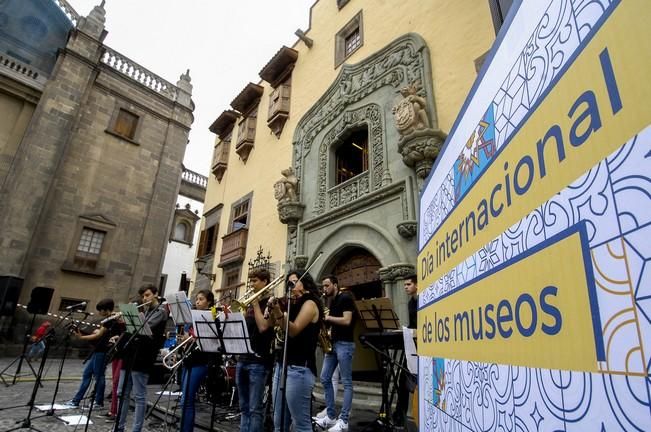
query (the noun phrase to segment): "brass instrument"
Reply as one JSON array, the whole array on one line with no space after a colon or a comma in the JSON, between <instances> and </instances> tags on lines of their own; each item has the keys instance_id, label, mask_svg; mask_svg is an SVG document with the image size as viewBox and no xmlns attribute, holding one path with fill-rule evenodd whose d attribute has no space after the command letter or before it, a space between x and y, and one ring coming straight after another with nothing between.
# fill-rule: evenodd
<instances>
[{"instance_id":1,"label":"brass instrument","mask_svg":"<svg viewBox=\"0 0 651 432\"><path fill-rule=\"evenodd\" d=\"M284 274L278 277L271 282L266 286L260 290L252 293L248 292L243 295L243 296L236 300L231 300L231 304L234 308L238 308L244 313L252 303L256 300L258 300L264 296L269 293L273 293L273 289L284 279Z\"/></svg>"},{"instance_id":2,"label":"brass instrument","mask_svg":"<svg viewBox=\"0 0 651 432\"><path fill-rule=\"evenodd\" d=\"M325 317L329 316L329 308L324 307L324 318L322 319L318 336L318 342L321 347L324 354L331 353L333 348L330 331L327 327L325 321Z\"/></svg>"},{"instance_id":3,"label":"brass instrument","mask_svg":"<svg viewBox=\"0 0 651 432\"><path fill-rule=\"evenodd\" d=\"M164 366L170 370L174 370L181 364L185 357L185 355L181 355L180 359L172 364L168 364L168 358L170 361L174 361L176 356L175 353L179 350L189 345L190 351L193 347L193 346L196 341L193 337L189 337L175 347L163 358L162 362Z\"/></svg>"}]
</instances>

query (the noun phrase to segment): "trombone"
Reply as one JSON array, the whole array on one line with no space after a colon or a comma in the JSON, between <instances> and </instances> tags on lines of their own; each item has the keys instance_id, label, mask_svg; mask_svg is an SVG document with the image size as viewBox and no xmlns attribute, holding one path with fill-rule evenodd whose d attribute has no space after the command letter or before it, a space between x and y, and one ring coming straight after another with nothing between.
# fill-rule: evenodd
<instances>
[{"instance_id":1,"label":"trombone","mask_svg":"<svg viewBox=\"0 0 651 432\"><path fill-rule=\"evenodd\" d=\"M163 358L162 362L165 367L170 370L175 370L183 361L188 354L194 347L196 339L192 337L189 337L175 347ZM171 364L168 364L168 359L170 359L169 361L174 361L173 357L177 351L183 348L187 345L189 346L188 353L183 354L178 361Z\"/></svg>"},{"instance_id":2,"label":"trombone","mask_svg":"<svg viewBox=\"0 0 651 432\"><path fill-rule=\"evenodd\" d=\"M247 292L243 296L236 300L231 300L231 305L240 309L244 314L249 306L255 301L269 293L273 294L273 290L278 284L284 280L284 273L275 279L266 286L260 290L256 292L251 293Z\"/></svg>"}]
</instances>

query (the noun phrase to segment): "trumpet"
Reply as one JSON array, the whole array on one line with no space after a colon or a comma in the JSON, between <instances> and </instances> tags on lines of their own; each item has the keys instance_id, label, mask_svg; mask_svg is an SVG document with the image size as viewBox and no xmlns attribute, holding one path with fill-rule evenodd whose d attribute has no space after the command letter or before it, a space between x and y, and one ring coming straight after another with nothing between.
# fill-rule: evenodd
<instances>
[{"instance_id":1,"label":"trumpet","mask_svg":"<svg viewBox=\"0 0 651 432\"><path fill-rule=\"evenodd\" d=\"M182 348L186 347L187 344L191 350L196 341L193 337L189 337L179 344L166 355L165 356L162 361L163 365L170 370L176 369L183 361L185 356L182 355L179 360L171 364L169 364L167 359L171 359L169 361L174 361L174 357L176 352Z\"/></svg>"},{"instance_id":2,"label":"trumpet","mask_svg":"<svg viewBox=\"0 0 651 432\"><path fill-rule=\"evenodd\" d=\"M252 293L248 292L238 299L231 301L231 305L240 309L244 313L247 309L254 301L258 300L264 296L269 293L273 293L273 289L277 285L284 280L284 274L278 277L271 282L266 286L260 290Z\"/></svg>"}]
</instances>

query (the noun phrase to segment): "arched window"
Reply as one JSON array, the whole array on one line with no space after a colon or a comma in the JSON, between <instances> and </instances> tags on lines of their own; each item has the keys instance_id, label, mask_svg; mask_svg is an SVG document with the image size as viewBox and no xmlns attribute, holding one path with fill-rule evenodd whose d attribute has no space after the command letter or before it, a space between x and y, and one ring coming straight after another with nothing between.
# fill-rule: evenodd
<instances>
[{"instance_id":1,"label":"arched window","mask_svg":"<svg viewBox=\"0 0 651 432\"><path fill-rule=\"evenodd\" d=\"M368 130L365 128L360 130L353 132L344 139L337 149L335 154L336 164L336 184L342 183L351 178L368 170Z\"/></svg>"}]
</instances>

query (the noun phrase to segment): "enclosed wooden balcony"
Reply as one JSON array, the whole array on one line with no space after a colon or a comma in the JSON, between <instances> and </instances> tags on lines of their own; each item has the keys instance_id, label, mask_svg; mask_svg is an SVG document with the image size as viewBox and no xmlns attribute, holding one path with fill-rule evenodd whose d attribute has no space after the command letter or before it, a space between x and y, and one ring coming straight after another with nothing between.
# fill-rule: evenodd
<instances>
[{"instance_id":1,"label":"enclosed wooden balcony","mask_svg":"<svg viewBox=\"0 0 651 432\"><path fill-rule=\"evenodd\" d=\"M212 172L215 176L220 183L228 166L228 161L230 142L226 141L223 141L216 146L214 152L212 164Z\"/></svg>"},{"instance_id":2,"label":"enclosed wooden balcony","mask_svg":"<svg viewBox=\"0 0 651 432\"><path fill-rule=\"evenodd\" d=\"M248 228L240 228L222 237L222 248L219 265L221 267L233 263L244 261L248 236Z\"/></svg>"},{"instance_id":3,"label":"enclosed wooden balcony","mask_svg":"<svg viewBox=\"0 0 651 432\"><path fill-rule=\"evenodd\" d=\"M280 136L285 123L289 116L290 104L291 88L290 84L281 84L273 90L270 96L267 122L268 126L276 136Z\"/></svg>"},{"instance_id":4,"label":"enclosed wooden balcony","mask_svg":"<svg viewBox=\"0 0 651 432\"><path fill-rule=\"evenodd\" d=\"M248 156L254 145L256 129L256 123L257 117L254 112L241 121L238 126L238 136L235 151L244 162L248 159Z\"/></svg>"}]
</instances>

